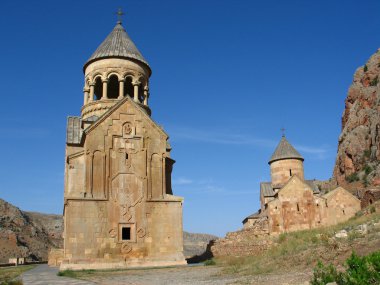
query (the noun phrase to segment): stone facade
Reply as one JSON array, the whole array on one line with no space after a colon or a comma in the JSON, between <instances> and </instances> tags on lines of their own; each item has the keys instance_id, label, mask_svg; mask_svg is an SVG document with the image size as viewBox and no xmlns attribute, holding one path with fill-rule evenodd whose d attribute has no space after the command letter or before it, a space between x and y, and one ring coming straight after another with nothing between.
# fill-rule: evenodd
<instances>
[{"instance_id":1,"label":"stone facade","mask_svg":"<svg viewBox=\"0 0 380 285\"><path fill-rule=\"evenodd\" d=\"M121 268L141 266L162 266L186 264L183 253L182 206L183 198L173 195L171 185L171 173L174 162L170 157L170 148L166 132L151 119L148 104L148 79L151 73L150 67L130 39L119 22L114 29L85 65L84 70L85 77L84 100L81 117L69 117L67 131L64 202L64 242L63 259L60 266L61 270Z\"/></svg>"}]
</instances>

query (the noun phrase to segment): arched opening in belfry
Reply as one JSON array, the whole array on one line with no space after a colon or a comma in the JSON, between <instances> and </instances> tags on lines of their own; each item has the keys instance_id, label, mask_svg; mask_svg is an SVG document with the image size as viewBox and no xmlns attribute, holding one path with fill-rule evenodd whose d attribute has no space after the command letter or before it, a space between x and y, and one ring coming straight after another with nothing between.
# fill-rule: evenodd
<instances>
[{"instance_id":1,"label":"arched opening in belfry","mask_svg":"<svg viewBox=\"0 0 380 285\"><path fill-rule=\"evenodd\" d=\"M134 88L132 82L132 78L130 77L126 77L124 85L124 96L128 95L128 97L129 95L132 99L134 95Z\"/></svg>"},{"instance_id":2,"label":"arched opening in belfry","mask_svg":"<svg viewBox=\"0 0 380 285\"><path fill-rule=\"evenodd\" d=\"M94 92L94 98L92 99L96 100L100 100L102 98L103 94L103 90L102 81L100 77L97 77L95 81Z\"/></svg>"},{"instance_id":3,"label":"arched opening in belfry","mask_svg":"<svg viewBox=\"0 0 380 285\"><path fill-rule=\"evenodd\" d=\"M107 97L110 99L117 99L119 95L119 81L117 76L115 75L111 75L109 79L107 89Z\"/></svg>"},{"instance_id":4,"label":"arched opening in belfry","mask_svg":"<svg viewBox=\"0 0 380 285\"><path fill-rule=\"evenodd\" d=\"M138 91L138 99L140 103L143 103L144 101L144 89L145 83L141 83L139 86Z\"/></svg>"}]
</instances>

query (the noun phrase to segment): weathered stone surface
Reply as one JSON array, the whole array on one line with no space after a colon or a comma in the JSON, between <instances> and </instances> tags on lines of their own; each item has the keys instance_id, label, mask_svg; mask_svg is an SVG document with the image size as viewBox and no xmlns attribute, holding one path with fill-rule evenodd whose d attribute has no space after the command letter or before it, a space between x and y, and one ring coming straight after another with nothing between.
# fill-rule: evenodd
<instances>
[{"instance_id":1,"label":"weathered stone surface","mask_svg":"<svg viewBox=\"0 0 380 285\"><path fill-rule=\"evenodd\" d=\"M334 178L338 185L346 186L350 183L357 180L361 183L352 187L355 188L377 185L380 178L380 168L377 162L380 157L380 108L379 104L380 100L380 48L376 53L372 55L365 65L356 70L353 81L345 101L345 109L342 118L342 131L339 137L338 152L334 169Z\"/></svg>"},{"instance_id":2,"label":"weathered stone surface","mask_svg":"<svg viewBox=\"0 0 380 285\"><path fill-rule=\"evenodd\" d=\"M256 255L268 249L273 245L273 241L268 237L268 233L258 234L257 228L253 227L234 232L227 233L226 237L222 239L218 239L211 243L211 247L210 248L213 256L247 256ZM260 222L265 223L265 221L263 220Z\"/></svg>"}]
</instances>

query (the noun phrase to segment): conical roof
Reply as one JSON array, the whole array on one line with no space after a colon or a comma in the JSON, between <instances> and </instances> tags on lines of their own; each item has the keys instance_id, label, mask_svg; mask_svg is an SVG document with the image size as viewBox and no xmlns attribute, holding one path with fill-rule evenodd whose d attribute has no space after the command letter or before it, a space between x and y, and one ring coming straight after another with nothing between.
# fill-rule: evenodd
<instances>
[{"instance_id":1,"label":"conical roof","mask_svg":"<svg viewBox=\"0 0 380 285\"><path fill-rule=\"evenodd\" d=\"M120 21L116 25L112 31L101 44L87 61L84 65L83 70L91 63L97 60L107 58L124 58L129 59L136 60L146 65L151 73L150 66L139 51L136 46L130 38Z\"/></svg>"},{"instance_id":2,"label":"conical roof","mask_svg":"<svg viewBox=\"0 0 380 285\"><path fill-rule=\"evenodd\" d=\"M275 161L279 160L288 159L298 159L303 161L304 159L296 149L286 140L285 136L283 136L280 142L274 152L269 161L269 165L270 164Z\"/></svg>"}]
</instances>

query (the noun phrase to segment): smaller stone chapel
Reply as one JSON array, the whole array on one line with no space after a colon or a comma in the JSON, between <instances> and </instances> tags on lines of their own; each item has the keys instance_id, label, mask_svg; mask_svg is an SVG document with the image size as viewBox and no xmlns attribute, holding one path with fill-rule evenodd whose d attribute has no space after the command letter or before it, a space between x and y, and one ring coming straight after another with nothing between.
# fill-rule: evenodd
<instances>
[{"instance_id":1,"label":"smaller stone chapel","mask_svg":"<svg viewBox=\"0 0 380 285\"><path fill-rule=\"evenodd\" d=\"M304 159L301 155L288 141L284 135L275 150L268 163L270 167L271 181L260 183L260 201L261 207L257 212L247 217L243 221L244 229L255 228L261 233L274 234L314 228L331 225L346 221L353 216L361 209L360 202L356 197L341 187L339 187L323 195L313 180L305 180L303 163Z\"/></svg>"}]
</instances>

